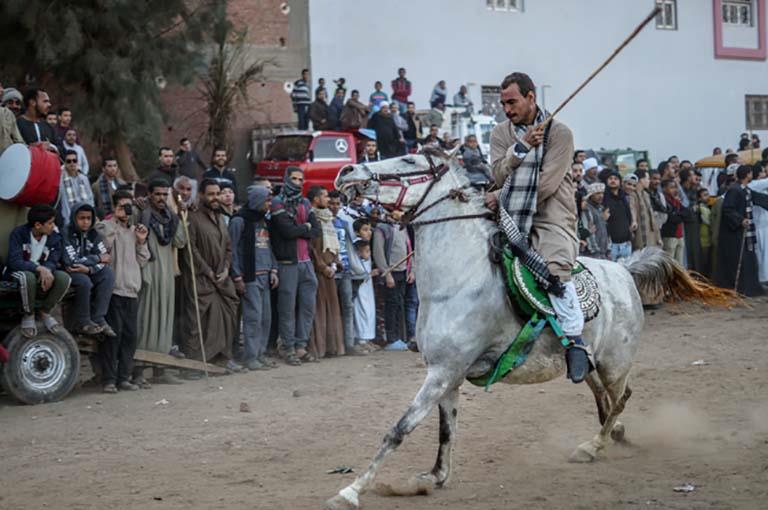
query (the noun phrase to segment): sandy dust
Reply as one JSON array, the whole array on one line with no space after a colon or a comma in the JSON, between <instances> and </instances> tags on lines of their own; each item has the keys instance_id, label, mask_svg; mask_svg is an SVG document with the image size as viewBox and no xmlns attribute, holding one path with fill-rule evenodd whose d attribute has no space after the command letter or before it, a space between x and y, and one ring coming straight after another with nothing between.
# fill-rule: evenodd
<instances>
[{"instance_id":1,"label":"sandy dust","mask_svg":"<svg viewBox=\"0 0 768 510\"><path fill-rule=\"evenodd\" d=\"M388 428L399 418L420 384L424 372L417 354L382 353L371 356L328 360L299 368L283 366L270 372L215 378L209 388L204 381L112 396L81 388L63 402L28 408L0 398L0 509L123 509L127 510L224 509L316 509L355 475L325 474L334 467L351 466L357 473L366 466ZM462 388L455 470L451 484L427 497L386 498L370 494L363 498L365 510L416 509L615 509L619 508L710 509L768 508L768 362L766 333L768 302L753 301L753 310L710 311L697 306L671 307L649 315L632 382L634 393L622 418L632 446L611 446L597 462L586 466L566 463L571 450L597 432L597 420L593 399L586 385L575 386L565 380L529 387L499 386L491 394L470 386ZM380 481L396 483L432 467L437 445L436 412L386 462ZM672 488L689 482L697 488L691 494L675 493ZM252 412L239 412L244 401ZM706 365L692 366L695 360L705 360Z\"/></svg>"}]
</instances>

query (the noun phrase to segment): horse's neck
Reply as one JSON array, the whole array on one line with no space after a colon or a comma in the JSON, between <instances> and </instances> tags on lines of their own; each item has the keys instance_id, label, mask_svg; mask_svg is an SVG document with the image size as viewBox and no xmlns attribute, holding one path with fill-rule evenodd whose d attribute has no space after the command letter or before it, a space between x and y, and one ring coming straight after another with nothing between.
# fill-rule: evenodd
<instances>
[{"instance_id":1,"label":"horse's neck","mask_svg":"<svg viewBox=\"0 0 768 510\"><path fill-rule=\"evenodd\" d=\"M491 275L492 269L488 261L489 238L494 228L492 223L484 219L459 219L415 227L416 240L417 276L424 285L434 286L444 292L455 285L465 285L468 279L486 279ZM435 220L460 215L484 213L482 202L472 190L466 193L474 197L467 203L451 199L445 200L420 216L417 221ZM446 195L455 185L455 181L449 175L434 187L424 202L425 207Z\"/></svg>"}]
</instances>

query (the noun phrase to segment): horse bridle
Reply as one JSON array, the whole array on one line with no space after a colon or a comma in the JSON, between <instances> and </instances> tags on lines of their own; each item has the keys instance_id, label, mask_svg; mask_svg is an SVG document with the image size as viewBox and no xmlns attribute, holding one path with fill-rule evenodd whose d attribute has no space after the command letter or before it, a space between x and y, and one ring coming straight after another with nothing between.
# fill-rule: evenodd
<instances>
[{"instance_id":1,"label":"horse bridle","mask_svg":"<svg viewBox=\"0 0 768 510\"><path fill-rule=\"evenodd\" d=\"M410 186L429 182L427 188L414 206L404 213L399 223L403 226L418 226L459 220L485 218L490 219L494 215L489 211L481 213L451 216L429 220L415 221L418 217L445 200L454 199L466 203L469 199L461 188L452 189L445 195L419 210L434 186L448 173L449 167L445 162L436 165L430 154L424 154L430 168L426 170L418 170L409 172L385 174L372 172L367 166L363 165L372 175L371 180L378 182L380 186L391 186L400 188L397 200L390 208L395 210L401 207Z\"/></svg>"}]
</instances>

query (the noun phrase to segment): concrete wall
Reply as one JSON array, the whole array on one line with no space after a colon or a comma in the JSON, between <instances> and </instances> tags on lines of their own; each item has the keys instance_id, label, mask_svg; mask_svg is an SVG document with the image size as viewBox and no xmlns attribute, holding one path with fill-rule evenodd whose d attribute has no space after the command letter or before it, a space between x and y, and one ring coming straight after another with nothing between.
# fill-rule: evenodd
<instances>
[{"instance_id":1,"label":"concrete wall","mask_svg":"<svg viewBox=\"0 0 768 510\"><path fill-rule=\"evenodd\" d=\"M476 104L480 103L480 85L497 85L507 73L517 70L528 72L538 85L549 85L546 91L546 107L552 109L590 74L653 8L654 0L525 0L524 13L488 11L485 0L390 0L384 9L380 1L362 0L341 3L337 0L312 0L310 7L310 42L313 79L346 77L350 88L359 88L365 98L373 89L374 80L383 80L387 92L398 67L405 66L414 85L413 99L419 107L427 107L430 92L437 80L446 79L451 96L462 83L477 83L469 89ZM562 112L561 119L573 128L578 147L650 149L654 162L675 153L688 160L708 156L714 146L734 147L745 128L744 94L768 94L768 62L714 59L713 0L678 0L678 30L656 30L652 22L619 57ZM761 132L764 145L768 145L768 132Z\"/></svg>"}]
</instances>

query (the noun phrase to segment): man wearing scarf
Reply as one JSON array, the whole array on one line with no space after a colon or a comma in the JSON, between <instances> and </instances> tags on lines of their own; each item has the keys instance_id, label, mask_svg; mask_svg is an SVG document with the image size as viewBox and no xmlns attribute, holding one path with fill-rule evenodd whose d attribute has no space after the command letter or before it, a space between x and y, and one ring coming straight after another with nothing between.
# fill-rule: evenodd
<instances>
[{"instance_id":1,"label":"man wearing scarf","mask_svg":"<svg viewBox=\"0 0 768 510\"><path fill-rule=\"evenodd\" d=\"M720 287L734 289L747 296L758 296L765 293L759 282L756 249L756 230L753 218L753 205L758 205L764 208L768 207L768 196L750 189L748 185L752 179L752 168L747 165L740 165L736 171L737 183L730 187L726 193L722 205L722 214L719 229L717 259L717 269L714 282Z\"/></svg>"},{"instance_id":2,"label":"man wearing scarf","mask_svg":"<svg viewBox=\"0 0 768 510\"><path fill-rule=\"evenodd\" d=\"M574 200L575 188L570 167L574 150L572 131L557 119L543 126L548 114L536 104L535 86L530 77L523 73L511 73L501 83L501 100L507 119L495 127L491 135L491 155L492 173L497 185L503 186L499 199L500 225L520 259L533 273L541 287L547 290L564 333L572 342L566 353L568 376L574 383L581 382L587 375L589 368L588 351L581 338L584 322L571 274L578 252L576 205Z\"/></svg>"},{"instance_id":3,"label":"man wearing scarf","mask_svg":"<svg viewBox=\"0 0 768 510\"><path fill-rule=\"evenodd\" d=\"M310 350L319 358L329 355L334 356L345 355L344 337L341 308L339 303L335 278L337 271L341 271L340 245L333 222L334 217L329 207L329 196L327 190L320 186L313 186L307 194L312 206L312 211L320 226L321 234L311 241L310 252L318 282L315 316L310 343Z\"/></svg>"},{"instance_id":4,"label":"man wearing scarf","mask_svg":"<svg viewBox=\"0 0 768 510\"><path fill-rule=\"evenodd\" d=\"M220 185L216 180L206 179L201 183L199 207L188 214L188 228L192 259L188 250L179 254L184 308L179 311L181 315L179 337L180 348L187 358L217 363L233 372L240 372L242 367L233 360L232 346L236 331L238 299L234 283L229 276L232 254L229 234L220 210ZM198 326L195 303L195 289L201 324ZM204 354L201 350L199 326L202 330Z\"/></svg>"},{"instance_id":5,"label":"man wearing scarf","mask_svg":"<svg viewBox=\"0 0 768 510\"><path fill-rule=\"evenodd\" d=\"M164 179L151 180L148 185L149 203L139 214L138 222L144 225L149 232L147 240L151 258L142 269L142 286L139 296L138 349L168 354L172 347L175 310L175 288L173 284L174 264L174 249L184 248L187 241L185 234L178 217L170 211L167 205L170 184ZM142 387L149 387L143 376L143 366L136 366L134 373L134 383ZM168 374L163 374L161 382L179 382Z\"/></svg>"},{"instance_id":6,"label":"man wearing scarf","mask_svg":"<svg viewBox=\"0 0 768 510\"><path fill-rule=\"evenodd\" d=\"M278 290L278 299L279 335L282 340L282 354L287 364L295 366L301 365L302 361L311 361L313 357L307 349L310 331L313 323L318 283L310 257L310 241L320 235L320 228L308 200L301 195L304 178L303 171L297 167L287 167L282 190L272 201L270 209L270 232L273 250L278 263L278 275L280 282Z\"/></svg>"},{"instance_id":7,"label":"man wearing scarf","mask_svg":"<svg viewBox=\"0 0 768 510\"><path fill-rule=\"evenodd\" d=\"M96 181L92 186L92 190L95 201L95 206L100 218L110 217L113 214L115 205L113 201L113 195L120 187L127 184L119 178L119 169L117 160L113 157L105 157L102 161L102 172Z\"/></svg>"}]
</instances>

